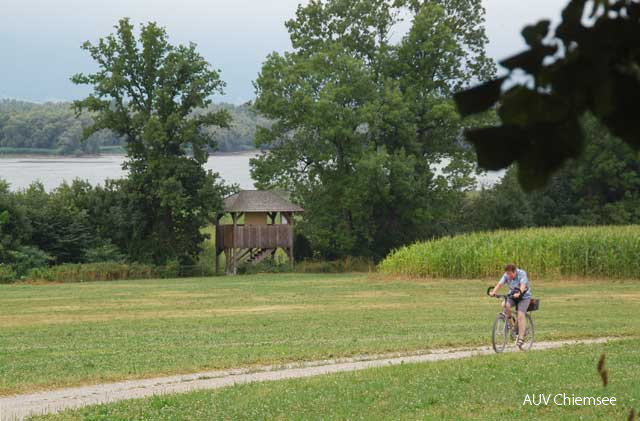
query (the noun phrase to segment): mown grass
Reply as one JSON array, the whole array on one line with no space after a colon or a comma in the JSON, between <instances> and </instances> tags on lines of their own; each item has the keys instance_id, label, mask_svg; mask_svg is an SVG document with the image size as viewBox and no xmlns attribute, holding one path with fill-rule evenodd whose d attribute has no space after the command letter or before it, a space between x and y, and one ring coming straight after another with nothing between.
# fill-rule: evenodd
<instances>
[{"instance_id":1,"label":"mown grass","mask_svg":"<svg viewBox=\"0 0 640 421\"><path fill-rule=\"evenodd\" d=\"M411 280L360 274L279 274L249 276L35 285L0 285L0 395L77 385L243 366L396 351L410 351L451 346L488 344L490 327L498 308L498 301L485 296L485 288L494 281L459 281ZM532 279L533 294L542 299L541 310L535 314L537 340L635 334L640 323L640 294L634 281L555 282Z\"/></svg>"},{"instance_id":2,"label":"mown grass","mask_svg":"<svg viewBox=\"0 0 640 421\"><path fill-rule=\"evenodd\" d=\"M419 243L396 250L380 263L379 268L383 273L428 277L467 278L491 276L497 268L508 262L512 262L525 269L531 276L542 277L576 276L583 277L638 278L637 262L640 257L640 225L624 226L538 228L474 233Z\"/></svg>"},{"instance_id":3,"label":"mown grass","mask_svg":"<svg viewBox=\"0 0 640 421\"><path fill-rule=\"evenodd\" d=\"M320 419L324 420L365 419L388 420L438 419L559 419L599 420L604 419L626 419L631 408L640 408L640 340L616 341L605 345L571 346L556 350L486 356L454 361L402 365L300 379L238 385L229 388L169 396L159 396L73 410L36 419L59 420L121 420L270 419ZM616 406L557 406L552 402L547 406L523 405L527 395L551 394L552 398L561 393L571 396L616 398ZM606 353L610 383L605 389L595 368L602 352Z\"/></svg>"}]
</instances>

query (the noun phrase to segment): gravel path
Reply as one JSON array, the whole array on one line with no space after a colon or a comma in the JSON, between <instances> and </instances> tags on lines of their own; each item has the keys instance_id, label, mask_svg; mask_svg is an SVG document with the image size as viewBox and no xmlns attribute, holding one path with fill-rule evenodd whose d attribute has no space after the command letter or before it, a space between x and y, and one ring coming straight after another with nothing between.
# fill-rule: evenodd
<instances>
[{"instance_id":1,"label":"gravel path","mask_svg":"<svg viewBox=\"0 0 640 421\"><path fill-rule=\"evenodd\" d=\"M491 354L493 350L489 347L459 348L433 350L410 354L392 354L364 355L359 357L295 363L284 365L272 365L241 369L221 370L184 375L137 380L62 389L0 398L0 421L8 421L21 420L31 415L59 412L64 409L164 394L182 393L202 389L216 389L240 383L308 377L318 375L408 363L430 362ZM602 338L579 340L567 340L535 343L533 350L540 350L580 344L601 344L616 338ZM511 352L517 350L513 347L504 351Z\"/></svg>"}]
</instances>

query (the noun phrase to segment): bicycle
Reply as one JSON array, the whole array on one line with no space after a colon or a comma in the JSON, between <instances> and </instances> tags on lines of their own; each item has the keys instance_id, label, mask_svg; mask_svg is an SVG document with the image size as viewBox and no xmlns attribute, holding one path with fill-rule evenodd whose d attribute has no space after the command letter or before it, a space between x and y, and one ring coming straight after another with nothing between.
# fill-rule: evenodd
<instances>
[{"instance_id":1,"label":"bicycle","mask_svg":"<svg viewBox=\"0 0 640 421\"><path fill-rule=\"evenodd\" d=\"M508 322L506 314L503 309L497 316L493 324L492 337L493 350L497 353L503 352L509 339L514 342L518 339L518 319L513 314L517 314L517 310L512 308L511 317L511 323ZM529 312L538 310L540 300L532 298L526 313L525 318L526 322L524 338L524 343L521 349L528 350L532 347L534 340L534 322ZM494 298L503 299L506 307L507 299L511 297L511 294L503 295L496 294ZM487 288L487 295L489 296L494 287Z\"/></svg>"}]
</instances>

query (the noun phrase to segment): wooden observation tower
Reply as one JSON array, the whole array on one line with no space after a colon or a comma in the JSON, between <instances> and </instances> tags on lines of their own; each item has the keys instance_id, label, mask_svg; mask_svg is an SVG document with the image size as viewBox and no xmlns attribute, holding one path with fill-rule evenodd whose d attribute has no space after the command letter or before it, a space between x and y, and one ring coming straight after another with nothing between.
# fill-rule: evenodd
<instances>
[{"instance_id":1,"label":"wooden observation tower","mask_svg":"<svg viewBox=\"0 0 640 421\"><path fill-rule=\"evenodd\" d=\"M292 266L294 262L293 251L293 239L294 213L303 212L302 208L286 200L274 192L253 190L243 190L224 199L224 212L216 215L216 232L215 236L216 252L216 275L219 270L219 256L224 252L226 259L225 274L236 274L239 261L256 264L271 256L275 255L277 248L282 248L288 255ZM226 214L231 214L232 224L221 225L219 220ZM280 223L276 224L278 213L280 213ZM243 217L243 224L239 223Z\"/></svg>"}]
</instances>

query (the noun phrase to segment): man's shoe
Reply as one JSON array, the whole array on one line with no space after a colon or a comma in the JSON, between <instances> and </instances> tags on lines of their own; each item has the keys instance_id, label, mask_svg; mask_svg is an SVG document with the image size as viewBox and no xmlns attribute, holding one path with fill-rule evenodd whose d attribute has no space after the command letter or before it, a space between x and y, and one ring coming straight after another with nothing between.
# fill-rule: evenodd
<instances>
[{"instance_id":1,"label":"man's shoe","mask_svg":"<svg viewBox=\"0 0 640 421\"><path fill-rule=\"evenodd\" d=\"M521 350L523 350L524 342L524 338L520 337L518 337L516 343L517 347Z\"/></svg>"}]
</instances>

